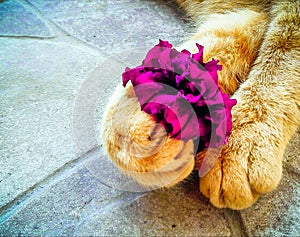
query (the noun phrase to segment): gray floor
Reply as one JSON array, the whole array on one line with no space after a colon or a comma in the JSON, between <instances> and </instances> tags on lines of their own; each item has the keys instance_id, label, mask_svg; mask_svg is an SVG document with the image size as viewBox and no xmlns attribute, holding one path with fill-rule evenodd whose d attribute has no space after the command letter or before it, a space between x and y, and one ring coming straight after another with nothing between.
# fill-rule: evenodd
<instances>
[{"instance_id":1,"label":"gray floor","mask_svg":"<svg viewBox=\"0 0 300 237\"><path fill-rule=\"evenodd\" d=\"M157 43L159 38L171 41L175 46L184 41L192 30L188 25L181 13L157 1L125 1L41 0L8 0L0 3L0 205L0 235L40 235L57 236L66 235L85 236L89 235L112 236L219 236L258 235L262 236L279 235L295 236L300 234L299 220L300 216L300 136L299 131L292 141L285 155L284 178L276 191L262 197L255 205L244 211L234 211L214 208L198 191L196 174L175 188L142 192L130 189L129 181L120 176L99 147L99 125L104 107L114 86L121 81L120 75L126 66L137 66L148 48Z\"/></svg>"}]
</instances>

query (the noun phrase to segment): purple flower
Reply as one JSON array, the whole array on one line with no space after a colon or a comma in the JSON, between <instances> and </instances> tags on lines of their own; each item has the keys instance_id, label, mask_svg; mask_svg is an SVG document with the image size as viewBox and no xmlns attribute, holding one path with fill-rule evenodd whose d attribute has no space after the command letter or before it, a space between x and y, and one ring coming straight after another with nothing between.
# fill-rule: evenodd
<instances>
[{"instance_id":1,"label":"purple flower","mask_svg":"<svg viewBox=\"0 0 300 237\"><path fill-rule=\"evenodd\" d=\"M142 110L155 118L157 122L163 124L169 133L171 137L187 141L191 139L195 140L199 139L200 143L205 145L200 148L211 147L218 147L226 143L232 129L231 112L232 107L236 104L236 100L230 99L227 94L223 94L218 84L218 76L217 71L221 70L222 66L218 64L218 59L203 63L203 46L196 44L199 53L193 54L186 50L179 52L167 41L160 40L158 44L149 50L141 66L132 69L126 68L122 76L124 86L131 81Z\"/></svg>"}]
</instances>

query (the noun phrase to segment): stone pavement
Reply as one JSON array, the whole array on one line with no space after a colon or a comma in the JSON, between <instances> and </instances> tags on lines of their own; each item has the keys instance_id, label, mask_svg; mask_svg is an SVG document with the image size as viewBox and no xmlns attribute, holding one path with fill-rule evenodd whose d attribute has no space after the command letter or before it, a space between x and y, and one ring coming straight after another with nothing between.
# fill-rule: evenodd
<instances>
[{"instance_id":1,"label":"stone pavement","mask_svg":"<svg viewBox=\"0 0 300 237\"><path fill-rule=\"evenodd\" d=\"M184 41L192 30L181 13L170 4L155 0L135 0L131 1L104 0L100 1L78 0L7 0L0 3L0 236L33 236L37 235L58 236L86 236L90 235L105 236L293 236L300 236L300 132L296 134L285 154L284 176L277 190L260 198L258 202L246 210L236 211L214 208L198 191L196 174L192 175L188 180L173 188L152 191L136 192L129 180L121 176L103 154L98 136L100 122L104 107L115 85L120 82L120 75L126 66L136 66L148 48L157 43L159 38L168 40L176 45Z\"/></svg>"}]
</instances>

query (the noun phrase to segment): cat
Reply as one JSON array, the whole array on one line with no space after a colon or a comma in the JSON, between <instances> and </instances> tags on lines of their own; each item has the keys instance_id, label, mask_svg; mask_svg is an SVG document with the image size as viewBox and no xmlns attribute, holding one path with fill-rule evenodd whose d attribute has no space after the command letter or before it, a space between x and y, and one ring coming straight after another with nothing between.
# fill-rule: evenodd
<instances>
[{"instance_id":1,"label":"cat","mask_svg":"<svg viewBox=\"0 0 300 237\"><path fill-rule=\"evenodd\" d=\"M252 1L244 0L233 1L225 0L176 0L179 5L197 26L194 35L187 41L175 49L186 49L193 53L197 51L196 42L204 46L204 61L208 61L214 58L219 60L223 68L219 73L219 85L223 92L228 94L237 100L237 104L232 108L232 132L227 142L223 147L212 167L200 180L200 192L208 198L213 205L220 208L243 209L250 206L262 195L275 189L282 178L282 162L285 148L300 123L300 1L296 0L287 1L281 0L256 0ZM103 118L101 135L106 151L117 167L145 186L160 187L174 185L186 178L193 170L195 166L200 167L205 157L214 154L214 150L206 150L194 155L192 141L185 142L166 136L164 128L157 124L152 117L141 110L131 85L124 88L120 85L115 91L108 104Z\"/></svg>"}]
</instances>

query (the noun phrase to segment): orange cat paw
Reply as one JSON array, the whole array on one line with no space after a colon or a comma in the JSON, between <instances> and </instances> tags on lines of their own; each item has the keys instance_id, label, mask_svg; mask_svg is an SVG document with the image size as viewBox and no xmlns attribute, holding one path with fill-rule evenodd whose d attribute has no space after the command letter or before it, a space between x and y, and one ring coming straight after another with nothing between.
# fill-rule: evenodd
<instances>
[{"instance_id":1,"label":"orange cat paw","mask_svg":"<svg viewBox=\"0 0 300 237\"><path fill-rule=\"evenodd\" d=\"M133 90L132 86L129 84L124 88L120 86L116 90L107 106L103 119L101 137L107 154L118 168L124 173L131 177L144 186L152 188L156 188L172 186L187 177L194 170L194 145L192 140L185 142L170 137L165 130L162 125L156 123L153 117L142 111Z\"/></svg>"},{"instance_id":2,"label":"orange cat paw","mask_svg":"<svg viewBox=\"0 0 300 237\"><path fill-rule=\"evenodd\" d=\"M211 203L218 207L226 207L234 209L243 209L248 207L256 201L260 195L271 191L277 187L282 175L282 160L284 149L281 133L278 130L279 124L271 126L267 121L247 121L247 116L250 113L241 112L243 113L236 112L240 109L238 107L233 110L234 124L233 130L227 144L224 146L219 154L214 154L213 150L202 152L197 155L197 163L203 163L204 159L208 159L217 155L217 159L213 167L205 176L200 178L200 190L205 196L209 198Z\"/></svg>"}]
</instances>

